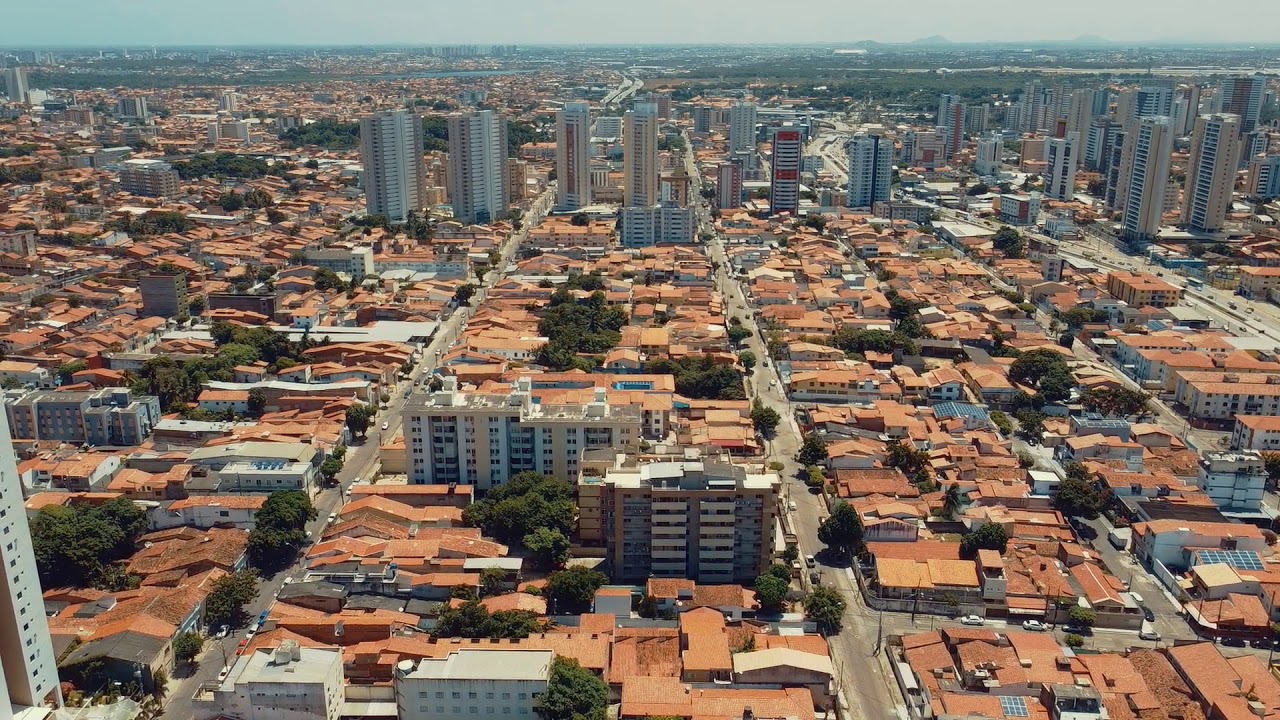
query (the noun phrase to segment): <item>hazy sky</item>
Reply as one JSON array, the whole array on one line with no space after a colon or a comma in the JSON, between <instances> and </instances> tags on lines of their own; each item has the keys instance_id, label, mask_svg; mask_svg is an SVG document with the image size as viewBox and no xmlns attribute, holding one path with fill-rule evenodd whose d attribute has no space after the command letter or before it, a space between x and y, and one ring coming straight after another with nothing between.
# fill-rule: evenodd
<instances>
[{"instance_id":1,"label":"hazy sky","mask_svg":"<svg viewBox=\"0 0 1280 720\"><path fill-rule=\"evenodd\" d=\"M1203 0L1081 0L1059 5L966 3L953 0L910 0L902 3L865 0L626 0L232 0L3 0L0 45L116 46L277 44L626 43L714 43L904 41L937 34L956 41L1023 41L1071 39L1086 34L1127 41L1277 42L1275 0L1214 0L1210 14Z\"/></svg>"}]
</instances>

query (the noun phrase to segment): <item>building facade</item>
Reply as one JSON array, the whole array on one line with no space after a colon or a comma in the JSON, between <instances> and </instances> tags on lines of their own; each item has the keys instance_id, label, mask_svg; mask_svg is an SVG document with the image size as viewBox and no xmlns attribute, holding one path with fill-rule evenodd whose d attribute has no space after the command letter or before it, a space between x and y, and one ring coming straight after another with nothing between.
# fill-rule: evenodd
<instances>
[{"instance_id":1,"label":"building facade","mask_svg":"<svg viewBox=\"0 0 1280 720\"><path fill-rule=\"evenodd\" d=\"M70 443L100 446L137 445L144 441L161 418L159 398L152 396L134 396L130 390L123 388L107 388L99 390L79 392L34 391L19 398L6 400L6 414L13 438L32 440L56 440Z\"/></svg>"},{"instance_id":2,"label":"building facade","mask_svg":"<svg viewBox=\"0 0 1280 720\"><path fill-rule=\"evenodd\" d=\"M1045 178L1044 195L1051 199L1067 203L1074 199L1076 169L1079 162L1079 137L1077 133L1068 132L1065 138L1051 138L1046 141L1046 169L1048 174Z\"/></svg>"},{"instance_id":3,"label":"building facade","mask_svg":"<svg viewBox=\"0 0 1280 720\"><path fill-rule=\"evenodd\" d=\"M493 111L483 110L450 115L448 119L449 137L449 166L450 200L455 218L466 224L485 224L506 216L510 205L510 198L507 165L508 147L505 118Z\"/></svg>"},{"instance_id":4,"label":"building facade","mask_svg":"<svg viewBox=\"0 0 1280 720\"><path fill-rule=\"evenodd\" d=\"M849 173L848 181L847 206L853 208L873 208L877 202L889 202L892 177L894 147L892 141L880 135L874 134L859 134L853 138L848 147Z\"/></svg>"},{"instance_id":5,"label":"building facade","mask_svg":"<svg viewBox=\"0 0 1280 720\"><path fill-rule=\"evenodd\" d=\"M1224 79L1219 86L1219 112L1226 114L1233 114L1239 117L1238 133L1242 135L1253 131L1257 128L1266 88L1266 76L1259 74L1243 76Z\"/></svg>"},{"instance_id":6,"label":"building facade","mask_svg":"<svg viewBox=\"0 0 1280 720\"><path fill-rule=\"evenodd\" d=\"M659 188L658 130L660 121L656 103L637 103L624 116L624 185L623 206L655 206L660 201Z\"/></svg>"},{"instance_id":7,"label":"building facade","mask_svg":"<svg viewBox=\"0 0 1280 720\"><path fill-rule=\"evenodd\" d=\"M743 168L740 162L725 162L718 165L717 174L718 179L717 188L717 207L721 210L730 210L739 208L742 202L743 180Z\"/></svg>"},{"instance_id":8,"label":"building facade","mask_svg":"<svg viewBox=\"0 0 1280 720\"><path fill-rule=\"evenodd\" d=\"M1130 137L1124 139L1124 159L1119 170L1119 194L1123 194L1123 233L1126 240L1147 242L1157 235L1161 226L1172 151L1172 134L1167 116L1143 117Z\"/></svg>"},{"instance_id":9,"label":"building facade","mask_svg":"<svg viewBox=\"0 0 1280 720\"><path fill-rule=\"evenodd\" d=\"M738 152L754 152L756 147L756 136L757 108L755 104L746 102L739 102L730 108L729 115L729 135L728 154L732 155Z\"/></svg>"},{"instance_id":10,"label":"building facade","mask_svg":"<svg viewBox=\"0 0 1280 720\"><path fill-rule=\"evenodd\" d=\"M337 720L341 717L344 700L344 686L341 648L301 648L296 640L283 640L277 649L261 649L241 656L234 661L230 674L221 682L209 682L201 685L192 699L192 707L196 720L226 717L251 719L272 718L278 720Z\"/></svg>"},{"instance_id":11,"label":"building facade","mask_svg":"<svg viewBox=\"0 0 1280 720\"><path fill-rule=\"evenodd\" d=\"M187 310L188 287L186 275L180 272L175 273L153 273L141 276L138 282L138 288L143 301L143 317L159 316L172 319Z\"/></svg>"},{"instance_id":12,"label":"building facade","mask_svg":"<svg viewBox=\"0 0 1280 720\"><path fill-rule=\"evenodd\" d=\"M575 210L591 204L592 198L590 116L590 106L586 103L568 103L557 114L556 137L557 207L562 210Z\"/></svg>"},{"instance_id":13,"label":"building facade","mask_svg":"<svg viewBox=\"0 0 1280 720\"><path fill-rule=\"evenodd\" d=\"M689 244L694 242L696 222L693 208L683 207L673 202L664 202L650 207L625 207L621 209L621 225L619 240L623 248L638 248L664 244Z\"/></svg>"},{"instance_id":14,"label":"building facade","mask_svg":"<svg viewBox=\"0 0 1280 720\"><path fill-rule=\"evenodd\" d=\"M616 460L612 455L598 464L585 464L578 482L579 508L579 535L584 543L604 545L614 580L639 582L651 577L689 578L701 583L748 583L767 568L773 559L773 530L781 482L776 474L749 475L743 467L701 460L643 463Z\"/></svg>"},{"instance_id":15,"label":"building facade","mask_svg":"<svg viewBox=\"0 0 1280 720\"><path fill-rule=\"evenodd\" d=\"M457 389L456 378L445 378L443 389L428 395L413 395L403 410L409 482L417 484L464 484L486 489L502 484L521 472L536 471L568 481L576 481L582 452L589 449L637 447L642 437L643 416L638 406L610 404L603 389L597 391L595 401L584 405L547 405L533 402L530 379L519 378L510 394L467 393Z\"/></svg>"},{"instance_id":16,"label":"building facade","mask_svg":"<svg viewBox=\"0 0 1280 720\"><path fill-rule=\"evenodd\" d=\"M424 205L420 191L425 184L425 171L422 160L423 136L421 121L415 113L402 109L374 113L360 118L361 158L364 169L364 185L368 214L386 216L392 223L404 223L410 213L420 211Z\"/></svg>"},{"instance_id":17,"label":"building facade","mask_svg":"<svg viewBox=\"0 0 1280 720\"><path fill-rule=\"evenodd\" d=\"M1190 157L1188 161L1181 216L1182 222L1195 232L1214 232L1221 229L1232 200L1240 151L1239 116L1231 114L1202 115L1196 119L1192 140Z\"/></svg>"},{"instance_id":18,"label":"building facade","mask_svg":"<svg viewBox=\"0 0 1280 720\"><path fill-rule=\"evenodd\" d=\"M170 164L160 160L144 159L130 159L120 163L119 175L121 188L132 194L150 197L170 197L178 194L180 187L180 177Z\"/></svg>"},{"instance_id":19,"label":"building facade","mask_svg":"<svg viewBox=\"0 0 1280 720\"><path fill-rule=\"evenodd\" d=\"M1196 483L1223 511L1236 512L1256 512L1262 507L1267 476L1264 457L1257 451L1239 451L1235 452L1205 452L1200 458Z\"/></svg>"},{"instance_id":20,"label":"building facade","mask_svg":"<svg viewBox=\"0 0 1280 720\"><path fill-rule=\"evenodd\" d=\"M546 691L555 654L549 650L497 650L460 648L442 658L422 658L415 663L407 660L398 665L394 681L398 720L455 720L459 718L509 716L514 720L538 718L539 699Z\"/></svg>"},{"instance_id":21,"label":"building facade","mask_svg":"<svg viewBox=\"0 0 1280 720\"><path fill-rule=\"evenodd\" d=\"M1270 155L1272 156L1255 157L1250 161L1245 186L1245 193L1261 199L1268 200L1280 197L1280 155Z\"/></svg>"},{"instance_id":22,"label":"building facade","mask_svg":"<svg viewBox=\"0 0 1280 720\"><path fill-rule=\"evenodd\" d=\"M775 130L772 141L772 173L770 191L770 209L773 214L788 212L794 215L799 211L800 174L803 151L803 133L798 129L784 128Z\"/></svg>"}]
</instances>

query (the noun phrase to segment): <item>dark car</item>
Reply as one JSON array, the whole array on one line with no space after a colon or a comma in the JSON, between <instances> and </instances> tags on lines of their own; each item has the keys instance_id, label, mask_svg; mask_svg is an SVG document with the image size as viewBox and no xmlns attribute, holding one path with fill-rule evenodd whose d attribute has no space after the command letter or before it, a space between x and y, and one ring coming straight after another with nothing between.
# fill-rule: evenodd
<instances>
[{"instance_id":1,"label":"dark car","mask_svg":"<svg viewBox=\"0 0 1280 720\"><path fill-rule=\"evenodd\" d=\"M1152 610L1146 607L1142 608L1143 615L1145 620L1149 622L1153 622L1155 620L1155 616Z\"/></svg>"},{"instance_id":2,"label":"dark car","mask_svg":"<svg viewBox=\"0 0 1280 720\"><path fill-rule=\"evenodd\" d=\"M1243 638L1235 637L1226 637L1221 638L1220 643L1225 646L1236 647L1246 647L1246 642Z\"/></svg>"},{"instance_id":3,"label":"dark car","mask_svg":"<svg viewBox=\"0 0 1280 720\"><path fill-rule=\"evenodd\" d=\"M1093 632L1092 628L1088 626L1067 624L1063 626L1063 630L1065 633L1083 636L1091 636Z\"/></svg>"}]
</instances>

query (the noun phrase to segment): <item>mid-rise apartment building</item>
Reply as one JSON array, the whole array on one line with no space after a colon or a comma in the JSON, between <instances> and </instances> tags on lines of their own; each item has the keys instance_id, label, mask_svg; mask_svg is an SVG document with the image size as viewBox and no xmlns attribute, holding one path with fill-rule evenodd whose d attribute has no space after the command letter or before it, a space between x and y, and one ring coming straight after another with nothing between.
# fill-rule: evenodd
<instances>
[{"instance_id":1,"label":"mid-rise apartment building","mask_svg":"<svg viewBox=\"0 0 1280 720\"><path fill-rule=\"evenodd\" d=\"M946 146L946 156L950 159L954 159L963 147L963 141L966 122L966 114L967 108L961 97L956 95L945 94L940 97L937 126L945 128Z\"/></svg>"},{"instance_id":2,"label":"mid-rise apartment building","mask_svg":"<svg viewBox=\"0 0 1280 720\"><path fill-rule=\"evenodd\" d=\"M1112 272L1107 275L1107 292L1117 299L1123 301L1133 307L1154 307L1159 308L1177 305L1182 297L1183 289L1148 273Z\"/></svg>"},{"instance_id":3,"label":"mid-rise apartment building","mask_svg":"<svg viewBox=\"0 0 1280 720\"><path fill-rule=\"evenodd\" d=\"M1214 232L1221 228L1231 203L1238 163L1240 156L1239 115L1214 114L1197 117L1193 131L1190 157L1188 161L1181 220L1191 230L1201 232Z\"/></svg>"},{"instance_id":4,"label":"mid-rise apartment building","mask_svg":"<svg viewBox=\"0 0 1280 720\"><path fill-rule=\"evenodd\" d=\"M150 197L170 197L179 194L180 179L178 174L169 163L160 160L148 159L131 159L120 162L120 187L131 194Z\"/></svg>"},{"instance_id":5,"label":"mid-rise apartment building","mask_svg":"<svg viewBox=\"0 0 1280 720\"><path fill-rule=\"evenodd\" d=\"M982 177L998 175L1003 147L1003 139L997 134L978 138L976 142L976 152L974 162L974 172Z\"/></svg>"},{"instance_id":6,"label":"mid-rise apartment building","mask_svg":"<svg viewBox=\"0 0 1280 720\"><path fill-rule=\"evenodd\" d=\"M799 205L801 160L803 153L803 133L798 129L783 127L774 132L772 143L770 202L770 211L775 214L788 212L794 215L798 213Z\"/></svg>"},{"instance_id":7,"label":"mid-rise apartment building","mask_svg":"<svg viewBox=\"0 0 1280 720\"><path fill-rule=\"evenodd\" d=\"M5 409L12 437L16 439L50 440L99 446L136 445L144 441L161 418L160 400L154 396L136 396L127 388L106 388L98 390L62 392L43 390L6 398Z\"/></svg>"},{"instance_id":8,"label":"mid-rise apartment building","mask_svg":"<svg viewBox=\"0 0 1280 720\"><path fill-rule=\"evenodd\" d=\"M423 206L421 191L424 184L425 172L422 160L423 136L421 121L415 113L402 109L378 112L360 118L361 149L367 210L370 214L383 215L394 223L404 223L410 213L419 211Z\"/></svg>"},{"instance_id":9,"label":"mid-rise apartment building","mask_svg":"<svg viewBox=\"0 0 1280 720\"><path fill-rule=\"evenodd\" d=\"M1280 197L1280 155L1254 157L1250 162L1245 184L1245 193L1264 200L1269 200Z\"/></svg>"},{"instance_id":10,"label":"mid-rise apartment building","mask_svg":"<svg viewBox=\"0 0 1280 720\"><path fill-rule=\"evenodd\" d=\"M158 317L173 318L186 311L188 304L188 287L185 273L177 272L175 273L153 273L141 276L138 282L138 287L142 300L144 317Z\"/></svg>"},{"instance_id":11,"label":"mid-rise apartment building","mask_svg":"<svg viewBox=\"0 0 1280 720\"><path fill-rule=\"evenodd\" d=\"M1065 138L1051 138L1046 141L1046 159L1045 196L1051 199L1066 202L1073 201L1075 193L1075 179L1076 169L1079 162L1079 135L1071 131Z\"/></svg>"},{"instance_id":12,"label":"mid-rise apartment building","mask_svg":"<svg viewBox=\"0 0 1280 720\"><path fill-rule=\"evenodd\" d=\"M0 562L4 563L0 577L0 669L4 678L0 685L0 708L12 714L7 717L25 718L27 709L36 713L50 695L60 705L61 699L57 662L45 616L42 594L24 504L23 488L16 467L16 456L6 428L0 419Z\"/></svg>"},{"instance_id":13,"label":"mid-rise apartment building","mask_svg":"<svg viewBox=\"0 0 1280 720\"><path fill-rule=\"evenodd\" d=\"M524 719L533 720L537 717L538 701L547 688L555 653L550 650L510 650L460 648L444 657L427 657L416 661L405 661L398 665L394 681L398 720L453 720L470 717Z\"/></svg>"},{"instance_id":14,"label":"mid-rise apartment building","mask_svg":"<svg viewBox=\"0 0 1280 720\"><path fill-rule=\"evenodd\" d=\"M696 222L693 208L681 206L673 202L665 201L657 205L644 207L638 206L624 207L621 211L621 228L618 239L624 248L634 248L649 247L661 244L688 244L693 242L696 228Z\"/></svg>"},{"instance_id":15,"label":"mid-rise apartment building","mask_svg":"<svg viewBox=\"0 0 1280 720\"><path fill-rule=\"evenodd\" d=\"M192 699L192 710L196 720L207 720L220 717L250 719L271 718L275 720L339 720L345 698L341 648L319 647L300 647L296 640L283 640L276 649L260 649L236 658L229 673L222 682L212 681L201 684Z\"/></svg>"},{"instance_id":16,"label":"mid-rise apartment building","mask_svg":"<svg viewBox=\"0 0 1280 720\"><path fill-rule=\"evenodd\" d=\"M611 452L593 462L584 462L578 481L579 536L583 543L604 546L614 580L639 582L651 577L689 578L701 583L749 583L771 563L773 556L773 528L781 482L776 474L750 474L742 467L691 456L659 462L638 462L633 456L622 460Z\"/></svg>"},{"instance_id":17,"label":"mid-rise apartment building","mask_svg":"<svg viewBox=\"0 0 1280 720\"><path fill-rule=\"evenodd\" d=\"M466 224L485 224L506 216L510 205L510 189L507 166L508 148L505 118L489 110L451 114L448 119L450 200L455 218Z\"/></svg>"},{"instance_id":18,"label":"mid-rise apartment building","mask_svg":"<svg viewBox=\"0 0 1280 720\"><path fill-rule=\"evenodd\" d=\"M1260 267L1247 266L1239 268L1238 293L1248 299L1269 300L1276 289L1280 288L1280 267Z\"/></svg>"},{"instance_id":19,"label":"mid-rise apartment building","mask_svg":"<svg viewBox=\"0 0 1280 720\"><path fill-rule=\"evenodd\" d=\"M853 138L848 147L848 191L846 201L850 208L873 208L876 203L890 200L894 147L892 141L880 135L874 134L859 134Z\"/></svg>"},{"instance_id":20,"label":"mid-rise apartment building","mask_svg":"<svg viewBox=\"0 0 1280 720\"><path fill-rule=\"evenodd\" d=\"M533 401L530 378L520 378L509 393L463 392L457 388L456 378L445 378L441 391L411 397L403 411L409 482L419 484L464 484L486 489L502 484L521 472L536 471L568 481L577 480L582 452L591 449L616 448L620 451L638 446L642 436L643 415L639 406L610 404L605 389L596 389L594 402L580 405L551 405Z\"/></svg>"},{"instance_id":21,"label":"mid-rise apartment building","mask_svg":"<svg viewBox=\"0 0 1280 720\"><path fill-rule=\"evenodd\" d=\"M754 152L756 145L756 133L757 109L755 104L746 102L739 102L730 108L729 115L729 135L728 154L733 154L739 152Z\"/></svg>"},{"instance_id":22,"label":"mid-rise apartment building","mask_svg":"<svg viewBox=\"0 0 1280 720\"><path fill-rule=\"evenodd\" d=\"M1255 512L1261 509L1267 477L1264 457L1257 451L1237 451L1233 452L1206 452L1201 455L1196 483L1224 512Z\"/></svg>"},{"instance_id":23,"label":"mid-rise apartment building","mask_svg":"<svg viewBox=\"0 0 1280 720\"><path fill-rule=\"evenodd\" d=\"M741 205L743 186L743 165L738 162L723 162L718 167L717 200L717 207L722 210L738 209Z\"/></svg>"},{"instance_id":24,"label":"mid-rise apartment building","mask_svg":"<svg viewBox=\"0 0 1280 720\"><path fill-rule=\"evenodd\" d=\"M376 273L373 248L369 246L341 247L331 247L326 248L310 249L304 252L307 264L330 270L336 273L342 273L357 280Z\"/></svg>"}]
</instances>

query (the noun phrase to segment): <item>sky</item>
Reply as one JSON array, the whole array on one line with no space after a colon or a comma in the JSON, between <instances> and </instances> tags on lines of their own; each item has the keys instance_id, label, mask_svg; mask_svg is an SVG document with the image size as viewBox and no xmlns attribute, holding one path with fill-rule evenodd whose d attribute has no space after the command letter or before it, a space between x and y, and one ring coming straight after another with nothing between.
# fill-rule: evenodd
<instances>
[{"instance_id":1,"label":"sky","mask_svg":"<svg viewBox=\"0 0 1280 720\"><path fill-rule=\"evenodd\" d=\"M221 0L5 0L0 46L124 47L175 46L402 44L412 45L483 44L781 43L902 42L938 34L956 42L1069 40L1086 34L1127 42L1276 42L1274 0L1214 0L1210 15L1203 0L1080 0L1060 5L963 3L952 0L911 0L905 3L874 0L809 0L805 2L762 0Z\"/></svg>"}]
</instances>

